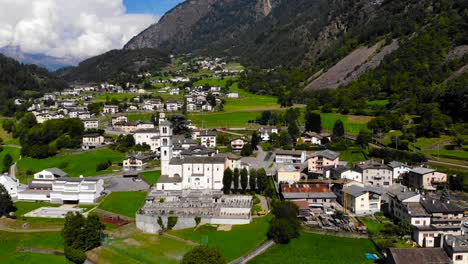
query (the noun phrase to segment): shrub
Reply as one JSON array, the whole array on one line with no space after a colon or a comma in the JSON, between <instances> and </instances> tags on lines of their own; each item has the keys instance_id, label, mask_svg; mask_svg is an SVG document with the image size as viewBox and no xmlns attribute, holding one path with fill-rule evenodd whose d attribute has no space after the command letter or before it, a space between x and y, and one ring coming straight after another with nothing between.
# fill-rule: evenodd
<instances>
[{"instance_id":1,"label":"shrub","mask_svg":"<svg viewBox=\"0 0 468 264\"><path fill-rule=\"evenodd\" d=\"M211 248L206 246L199 246L192 248L190 251L185 254L181 262L179 263L184 264L222 264L226 263L226 261L219 250L215 248Z\"/></svg>"},{"instance_id":2,"label":"shrub","mask_svg":"<svg viewBox=\"0 0 468 264\"><path fill-rule=\"evenodd\" d=\"M96 171L100 171L105 170L109 167L109 163L107 162L101 162L97 164L96 167Z\"/></svg>"},{"instance_id":3,"label":"shrub","mask_svg":"<svg viewBox=\"0 0 468 264\"><path fill-rule=\"evenodd\" d=\"M169 217L168 218L167 229L170 230L177 224L178 218L177 216L171 216Z\"/></svg>"},{"instance_id":4,"label":"shrub","mask_svg":"<svg viewBox=\"0 0 468 264\"><path fill-rule=\"evenodd\" d=\"M76 249L70 246L66 246L64 249L65 257L74 263L84 263L87 257L84 251L80 249Z\"/></svg>"},{"instance_id":5,"label":"shrub","mask_svg":"<svg viewBox=\"0 0 468 264\"><path fill-rule=\"evenodd\" d=\"M196 218L194 219L197 227L200 223L201 222L201 218L197 216L198 217L194 217Z\"/></svg>"},{"instance_id":6,"label":"shrub","mask_svg":"<svg viewBox=\"0 0 468 264\"><path fill-rule=\"evenodd\" d=\"M165 228L162 218L159 216L158 217L157 222L161 229L162 230L166 229Z\"/></svg>"}]
</instances>

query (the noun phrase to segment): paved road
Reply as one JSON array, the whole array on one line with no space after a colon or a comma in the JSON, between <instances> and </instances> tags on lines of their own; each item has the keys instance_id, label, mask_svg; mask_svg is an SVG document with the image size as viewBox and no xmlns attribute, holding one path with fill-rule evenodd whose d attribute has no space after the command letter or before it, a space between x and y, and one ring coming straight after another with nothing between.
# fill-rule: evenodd
<instances>
[{"instance_id":1,"label":"paved road","mask_svg":"<svg viewBox=\"0 0 468 264\"><path fill-rule=\"evenodd\" d=\"M10 177L13 177L11 178L16 179L17 165L15 162L10 168L9 175L10 173Z\"/></svg>"},{"instance_id":2,"label":"paved road","mask_svg":"<svg viewBox=\"0 0 468 264\"><path fill-rule=\"evenodd\" d=\"M432 163L436 164L449 166L461 168L466 169L468 169L468 166L464 165L451 163L440 161L432 160L428 160L429 163Z\"/></svg>"}]
</instances>

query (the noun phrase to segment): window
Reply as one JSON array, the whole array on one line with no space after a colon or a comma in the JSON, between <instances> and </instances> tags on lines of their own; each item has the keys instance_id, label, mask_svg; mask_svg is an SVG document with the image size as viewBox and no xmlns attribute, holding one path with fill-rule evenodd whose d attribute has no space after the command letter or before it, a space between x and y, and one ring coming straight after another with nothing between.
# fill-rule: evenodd
<instances>
[{"instance_id":1,"label":"window","mask_svg":"<svg viewBox=\"0 0 468 264\"><path fill-rule=\"evenodd\" d=\"M416 221L415 222L416 225L420 224L420 221L418 220Z\"/></svg>"},{"instance_id":2,"label":"window","mask_svg":"<svg viewBox=\"0 0 468 264\"><path fill-rule=\"evenodd\" d=\"M455 260L460 261L458 260L463 260L463 255L456 255L455 258Z\"/></svg>"},{"instance_id":3,"label":"window","mask_svg":"<svg viewBox=\"0 0 468 264\"><path fill-rule=\"evenodd\" d=\"M361 198L361 201L364 201L364 198Z\"/></svg>"}]
</instances>

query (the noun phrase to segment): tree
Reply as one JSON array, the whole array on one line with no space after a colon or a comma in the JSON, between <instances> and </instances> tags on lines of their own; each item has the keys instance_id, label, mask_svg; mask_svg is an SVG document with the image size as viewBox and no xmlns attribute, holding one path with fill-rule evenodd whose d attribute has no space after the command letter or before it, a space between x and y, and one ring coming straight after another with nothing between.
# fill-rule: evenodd
<instances>
[{"instance_id":1,"label":"tree","mask_svg":"<svg viewBox=\"0 0 468 264\"><path fill-rule=\"evenodd\" d=\"M299 213L299 208L293 203L289 201L281 201L273 204L273 210L274 218L272 219L268 233L268 237L278 243L287 244L290 240L299 236L300 223L297 217Z\"/></svg>"},{"instance_id":2,"label":"tree","mask_svg":"<svg viewBox=\"0 0 468 264\"><path fill-rule=\"evenodd\" d=\"M336 137L343 137L345 133L344 129L344 125L342 121L340 120L336 120L336 121L333 128L333 135Z\"/></svg>"},{"instance_id":3,"label":"tree","mask_svg":"<svg viewBox=\"0 0 468 264\"><path fill-rule=\"evenodd\" d=\"M249 143L248 143L244 145L242 149L240 154L245 157L248 156L252 155L253 151L252 149L252 145Z\"/></svg>"},{"instance_id":4,"label":"tree","mask_svg":"<svg viewBox=\"0 0 468 264\"><path fill-rule=\"evenodd\" d=\"M84 226L83 233L86 234L85 239L85 245L84 249L85 251L98 247L101 243L101 239L104 234L103 235L104 226L101 222L98 214L93 212L89 214L87 218Z\"/></svg>"},{"instance_id":5,"label":"tree","mask_svg":"<svg viewBox=\"0 0 468 264\"><path fill-rule=\"evenodd\" d=\"M250 191L252 191L252 192L256 190L256 186L257 172L255 169L250 169L249 174L249 183Z\"/></svg>"},{"instance_id":6,"label":"tree","mask_svg":"<svg viewBox=\"0 0 468 264\"><path fill-rule=\"evenodd\" d=\"M8 171L10 167L13 163L13 159L11 155L9 154L11 153L6 153L3 159L3 161L4 171Z\"/></svg>"},{"instance_id":7,"label":"tree","mask_svg":"<svg viewBox=\"0 0 468 264\"><path fill-rule=\"evenodd\" d=\"M240 172L238 168L235 168L233 174L233 178L234 192L237 192L239 187L239 180Z\"/></svg>"},{"instance_id":8,"label":"tree","mask_svg":"<svg viewBox=\"0 0 468 264\"><path fill-rule=\"evenodd\" d=\"M183 264L222 264L226 263L226 261L220 252L217 248L213 248L206 246L196 246L186 253L180 263Z\"/></svg>"},{"instance_id":9,"label":"tree","mask_svg":"<svg viewBox=\"0 0 468 264\"><path fill-rule=\"evenodd\" d=\"M372 140L372 132L368 129L364 128L360 130L356 140L356 143L362 146L367 146Z\"/></svg>"},{"instance_id":10,"label":"tree","mask_svg":"<svg viewBox=\"0 0 468 264\"><path fill-rule=\"evenodd\" d=\"M297 138L299 137L301 133L299 128L297 124L297 122L289 122L288 127L288 133L290 136L293 142L296 142Z\"/></svg>"},{"instance_id":11,"label":"tree","mask_svg":"<svg viewBox=\"0 0 468 264\"><path fill-rule=\"evenodd\" d=\"M216 105L216 98L211 92L209 93L208 93L206 97L206 101L214 108Z\"/></svg>"},{"instance_id":12,"label":"tree","mask_svg":"<svg viewBox=\"0 0 468 264\"><path fill-rule=\"evenodd\" d=\"M251 145L253 149L257 149L257 146L260 141L260 137L258 135L256 131L255 130L252 134L251 143Z\"/></svg>"},{"instance_id":13,"label":"tree","mask_svg":"<svg viewBox=\"0 0 468 264\"><path fill-rule=\"evenodd\" d=\"M228 168L224 171L223 180L223 190L224 194L229 194L231 189L233 178L233 173L231 169L229 168Z\"/></svg>"},{"instance_id":14,"label":"tree","mask_svg":"<svg viewBox=\"0 0 468 264\"><path fill-rule=\"evenodd\" d=\"M440 198L440 200L442 203L446 203L450 201L450 196L447 186L445 185L441 195Z\"/></svg>"},{"instance_id":15,"label":"tree","mask_svg":"<svg viewBox=\"0 0 468 264\"><path fill-rule=\"evenodd\" d=\"M5 187L1 184L0 185L0 217L5 216L6 216L11 212L15 212L16 210L16 208L13 203L11 197Z\"/></svg>"},{"instance_id":16,"label":"tree","mask_svg":"<svg viewBox=\"0 0 468 264\"><path fill-rule=\"evenodd\" d=\"M259 192L261 192L265 190L266 183L267 181L267 177L266 172L264 168L260 168L257 172L257 188Z\"/></svg>"},{"instance_id":17,"label":"tree","mask_svg":"<svg viewBox=\"0 0 468 264\"><path fill-rule=\"evenodd\" d=\"M412 227L410 222L406 220L404 220L399 222L397 230L398 235L402 237L405 236L411 235Z\"/></svg>"},{"instance_id":18,"label":"tree","mask_svg":"<svg viewBox=\"0 0 468 264\"><path fill-rule=\"evenodd\" d=\"M312 131L317 133L321 133L322 129L321 122L321 118L320 114L312 112L307 112L305 118L305 129L308 131Z\"/></svg>"},{"instance_id":19,"label":"tree","mask_svg":"<svg viewBox=\"0 0 468 264\"><path fill-rule=\"evenodd\" d=\"M247 188L248 184L248 172L246 168L243 168L240 172L240 181L241 187L244 193Z\"/></svg>"}]
</instances>

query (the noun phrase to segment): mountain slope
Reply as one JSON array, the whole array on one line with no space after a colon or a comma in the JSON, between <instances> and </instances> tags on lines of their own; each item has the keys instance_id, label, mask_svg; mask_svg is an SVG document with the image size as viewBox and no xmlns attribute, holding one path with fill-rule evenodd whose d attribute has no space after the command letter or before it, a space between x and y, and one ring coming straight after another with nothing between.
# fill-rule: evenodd
<instances>
[{"instance_id":1,"label":"mountain slope","mask_svg":"<svg viewBox=\"0 0 468 264\"><path fill-rule=\"evenodd\" d=\"M168 54L155 49L149 49L128 50L113 50L86 60L80 63L78 66L66 68L57 71L57 74L68 81L89 82L99 82L122 78L121 79L126 82L130 80L131 76L139 72L156 71L163 67L171 61Z\"/></svg>"}]
</instances>

